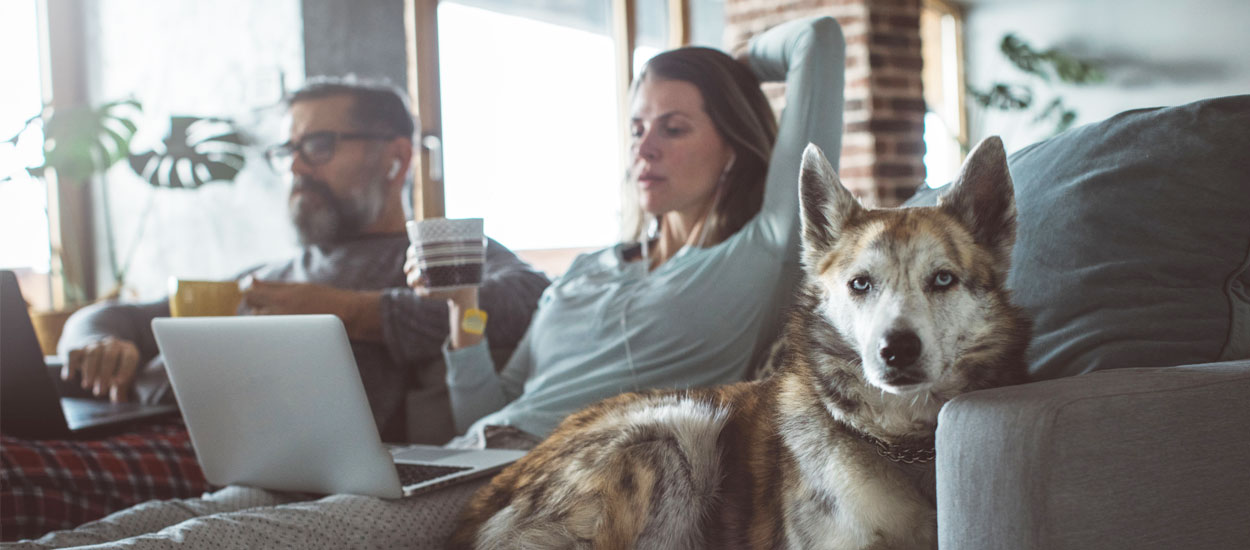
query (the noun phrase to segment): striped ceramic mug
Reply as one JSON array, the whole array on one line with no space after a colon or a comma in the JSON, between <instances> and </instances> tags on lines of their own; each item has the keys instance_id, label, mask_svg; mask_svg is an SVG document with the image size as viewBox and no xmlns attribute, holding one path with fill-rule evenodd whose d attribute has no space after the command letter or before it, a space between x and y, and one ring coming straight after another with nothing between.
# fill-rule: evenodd
<instances>
[{"instance_id":1,"label":"striped ceramic mug","mask_svg":"<svg viewBox=\"0 0 1250 550\"><path fill-rule=\"evenodd\" d=\"M407 222L406 227L413 246L418 266L425 275L428 288L450 289L480 285L485 254L485 243L482 218L449 219L445 218L432 218Z\"/></svg>"}]
</instances>

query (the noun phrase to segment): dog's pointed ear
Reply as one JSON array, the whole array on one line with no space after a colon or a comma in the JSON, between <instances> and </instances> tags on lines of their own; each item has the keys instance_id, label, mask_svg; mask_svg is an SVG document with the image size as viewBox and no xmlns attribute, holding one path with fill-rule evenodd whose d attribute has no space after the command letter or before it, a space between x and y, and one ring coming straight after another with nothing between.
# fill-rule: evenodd
<instances>
[{"instance_id":1,"label":"dog's pointed ear","mask_svg":"<svg viewBox=\"0 0 1250 550\"><path fill-rule=\"evenodd\" d=\"M1002 141L998 136L991 136L980 142L969 154L958 176L947 191L939 198L938 205L952 215L961 220L972 233L976 242L990 249L995 255L1000 265L1008 265L1015 238L1016 224L1016 211L1013 186Z\"/></svg>"},{"instance_id":2,"label":"dog's pointed ear","mask_svg":"<svg viewBox=\"0 0 1250 550\"><path fill-rule=\"evenodd\" d=\"M809 271L815 270L820 261L837 240L846 222L863 209L856 198L842 185L834 170L818 146L810 143L804 151L801 165L800 184L800 200L802 235L802 261Z\"/></svg>"}]
</instances>

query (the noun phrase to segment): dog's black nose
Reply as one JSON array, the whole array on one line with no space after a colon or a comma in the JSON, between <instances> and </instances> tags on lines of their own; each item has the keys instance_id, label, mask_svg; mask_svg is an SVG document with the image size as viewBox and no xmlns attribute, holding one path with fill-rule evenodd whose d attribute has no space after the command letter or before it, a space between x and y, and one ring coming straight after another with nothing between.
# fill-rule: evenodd
<instances>
[{"instance_id":1,"label":"dog's black nose","mask_svg":"<svg viewBox=\"0 0 1250 550\"><path fill-rule=\"evenodd\" d=\"M896 368L904 368L913 365L920 354L922 347L921 340L912 330L894 330L886 333L882 340L879 352L887 367Z\"/></svg>"}]
</instances>

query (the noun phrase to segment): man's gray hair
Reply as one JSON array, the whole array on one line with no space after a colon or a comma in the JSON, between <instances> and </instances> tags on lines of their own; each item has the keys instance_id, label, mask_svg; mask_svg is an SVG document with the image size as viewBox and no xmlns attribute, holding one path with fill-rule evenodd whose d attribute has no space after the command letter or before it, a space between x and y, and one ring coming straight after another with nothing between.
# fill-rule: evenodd
<instances>
[{"instance_id":1,"label":"man's gray hair","mask_svg":"<svg viewBox=\"0 0 1250 550\"><path fill-rule=\"evenodd\" d=\"M413 140L416 128L416 123L409 107L409 100L405 91L386 80L363 79L349 75L344 77L320 76L311 78L300 88L289 95L284 102L289 106L301 101L344 95L351 96L354 100L350 116L354 125L363 130L384 130Z\"/></svg>"}]
</instances>

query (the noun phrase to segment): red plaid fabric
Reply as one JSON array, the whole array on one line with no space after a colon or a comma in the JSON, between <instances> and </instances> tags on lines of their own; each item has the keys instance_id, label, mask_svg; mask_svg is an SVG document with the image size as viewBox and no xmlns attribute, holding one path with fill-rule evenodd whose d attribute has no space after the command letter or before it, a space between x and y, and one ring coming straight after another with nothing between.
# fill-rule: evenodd
<instances>
[{"instance_id":1,"label":"red plaid fabric","mask_svg":"<svg viewBox=\"0 0 1250 550\"><path fill-rule=\"evenodd\" d=\"M53 530L68 529L147 500L195 497L210 489L197 462L187 431L179 419L169 423L151 426L126 434L93 441L73 441L59 440L33 441L0 436L0 541L34 538Z\"/></svg>"}]
</instances>

